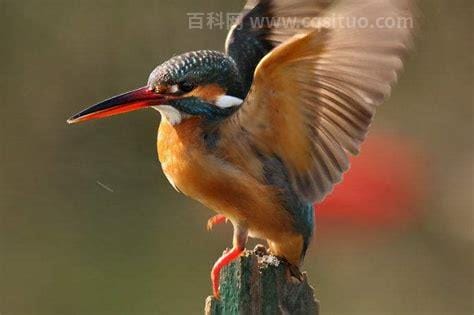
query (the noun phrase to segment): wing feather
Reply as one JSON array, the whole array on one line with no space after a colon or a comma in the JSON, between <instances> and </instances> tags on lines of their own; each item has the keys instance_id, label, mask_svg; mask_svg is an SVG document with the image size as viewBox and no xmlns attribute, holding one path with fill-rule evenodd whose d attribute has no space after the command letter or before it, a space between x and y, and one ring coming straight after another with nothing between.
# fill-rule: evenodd
<instances>
[{"instance_id":1,"label":"wing feather","mask_svg":"<svg viewBox=\"0 0 474 315\"><path fill-rule=\"evenodd\" d=\"M360 27L342 27L334 23L323 28L304 29L295 34L295 30L276 29L266 36L271 39L283 42L263 58L256 68L252 86L246 100L239 111L221 126L228 134L242 139L241 134L244 129L247 141L251 141L253 147L266 154L278 156L288 169L290 181L295 191L309 201L321 201L342 178L343 173L349 168L349 154L358 154L379 105L390 96L391 90L403 66L402 60L411 44L412 24L396 28ZM326 17L335 17L349 19L364 18L373 24L382 17L407 20L412 18L410 0L346 0L326 12ZM272 9L277 16L305 16L308 3L314 3L315 7L312 13L318 14L322 11L317 2L296 0ZM284 3L278 0L271 3Z\"/></svg>"},{"instance_id":2,"label":"wing feather","mask_svg":"<svg viewBox=\"0 0 474 315\"><path fill-rule=\"evenodd\" d=\"M243 10L230 30L226 40L225 47L226 53L232 57L236 62L241 72L243 81L247 92L251 85L255 68L263 57L276 47L304 29L301 22L305 18L316 18L328 5L329 0L248 0Z\"/></svg>"}]
</instances>

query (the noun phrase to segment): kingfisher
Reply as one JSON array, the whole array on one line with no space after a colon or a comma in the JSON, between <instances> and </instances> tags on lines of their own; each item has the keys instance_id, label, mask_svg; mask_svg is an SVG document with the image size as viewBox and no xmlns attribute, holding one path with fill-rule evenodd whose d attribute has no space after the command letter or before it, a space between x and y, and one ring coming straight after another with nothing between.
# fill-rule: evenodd
<instances>
[{"instance_id":1,"label":"kingfisher","mask_svg":"<svg viewBox=\"0 0 474 315\"><path fill-rule=\"evenodd\" d=\"M412 27L406 23L412 20L412 6L409 0L249 0L229 31L223 52L207 50L194 51L173 57L153 70L145 86L109 99L83 110L67 121L72 124L147 108L156 109L161 115L157 140L157 151L164 174L176 190L196 200L217 213L207 222L210 229L218 223L231 222L233 227L233 247L222 255L212 267L211 279L214 296L219 297L219 277L221 269L243 253L249 237L265 240L270 253L287 261L297 273L302 264L314 232L315 221L313 205L322 201L342 179L343 174L349 169L349 156L358 154L378 106L388 98L403 66L403 59L412 43ZM380 21L405 21L405 25L389 26Z\"/></svg>"}]
</instances>

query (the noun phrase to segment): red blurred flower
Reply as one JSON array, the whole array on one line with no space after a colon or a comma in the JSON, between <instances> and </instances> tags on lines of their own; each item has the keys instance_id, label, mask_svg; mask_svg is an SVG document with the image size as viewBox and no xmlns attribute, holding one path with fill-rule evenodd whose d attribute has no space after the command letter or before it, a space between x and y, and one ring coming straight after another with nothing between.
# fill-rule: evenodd
<instances>
[{"instance_id":1,"label":"red blurred flower","mask_svg":"<svg viewBox=\"0 0 474 315\"><path fill-rule=\"evenodd\" d=\"M352 159L352 165L350 171L346 174L342 183L337 186L332 194L322 203L316 206L316 211L318 226L323 228L328 225L341 225L349 227L372 227L376 228L395 227L414 219L418 216L420 207L417 206L423 195L427 185L425 163L424 158L409 140L399 137L384 135L371 135L363 146L360 155Z\"/></svg>"}]
</instances>

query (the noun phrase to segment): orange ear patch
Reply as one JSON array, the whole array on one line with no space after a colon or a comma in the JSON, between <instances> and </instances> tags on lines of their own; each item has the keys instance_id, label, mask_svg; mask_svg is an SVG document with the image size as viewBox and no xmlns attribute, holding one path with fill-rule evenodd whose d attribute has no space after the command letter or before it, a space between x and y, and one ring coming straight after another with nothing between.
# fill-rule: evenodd
<instances>
[{"instance_id":1,"label":"orange ear patch","mask_svg":"<svg viewBox=\"0 0 474 315\"><path fill-rule=\"evenodd\" d=\"M212 103L216 101L218 97L223 95L225 94L225 90L220 86L216 84L209 84L207 85L199 86L191 92L186 95L186 96L193 97L193 96L201 99L208 102Z\"/></svg>"}]
</instances>

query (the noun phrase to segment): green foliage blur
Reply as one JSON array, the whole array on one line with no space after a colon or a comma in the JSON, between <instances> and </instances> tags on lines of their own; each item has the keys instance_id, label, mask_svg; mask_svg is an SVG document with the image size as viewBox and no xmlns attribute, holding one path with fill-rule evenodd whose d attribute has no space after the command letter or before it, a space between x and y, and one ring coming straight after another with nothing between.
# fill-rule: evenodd
<instances>
[{"instance_id":1,"label":"green foliage blur","mask_svg":"<svg viewBox=\"0 0 474 315\"><path fill-rule=\"evenodd\" d=\"M210 211L174 191L163 176L156 156L155 141L159 115L151 110L70 127L64 122L73 113L104 98L144 85L152 68L176 54L197 49L222 49L226 33L222 30L189 30L187 12L240 12L242 1L192 0L97 0L0 0L1 67L0 108L0 315L41 315L202 314L206 295L210 295L209 271L214 261L231 242L231 228L225 225L208 234L204 227ZM430 167L429 195L420 206L421 219L389 232L357 231L357 235L369 234L359 239L349 232L336 234L336 240L318 236L304 266L317 290L324 314L473 314L472 244L474 239L472 213L473 130L472 73L472 0L421 0L419 4L420 26L413 55L408 60L405 72L391 99L379 111L374 130L399 134L419 144Z\"/></svg>"}]
</instances>

